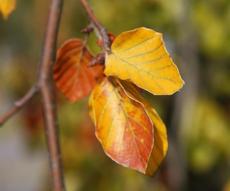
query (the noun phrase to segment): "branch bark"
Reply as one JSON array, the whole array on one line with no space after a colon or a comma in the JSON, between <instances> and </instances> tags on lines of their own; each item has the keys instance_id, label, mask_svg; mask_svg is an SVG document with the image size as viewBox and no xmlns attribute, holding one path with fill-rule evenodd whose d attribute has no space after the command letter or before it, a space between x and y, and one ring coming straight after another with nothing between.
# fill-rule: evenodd
<instances>
[{"instance_id":1,"label":"branch bark","mask_svg":"<svg viewBox=\"0 0 230 191\"><path fill-rule=\"evenodd\" d=\"M53 185L55 191L61 191L65 190L64 183L63 170L61 158L61 154L58 134L57 113L56 108L54 87L52 77L52 67L55 61L56 45L59 26L63 4L63 0L52 0L49 12L47 27L45 37L44 44L40 69L39 80L38 82L40 87L43 100L43 107L45 115L45 124L46 136L49 153L51 172L53 179Z\"/></svg>"},{"instance_id":2,"label":"branch bark","mask_svg":"<svg viewBox=\"0 0 230 191\"><path fill-rule=\"evenodd\" d=\"M7 122L12 116L23 108L31 99L39 90L39 88L36 83L22 98L15 102L13 106L5 113L1 116L0 117L0 126L1 126Z\"/></svg>"}]
</instances>

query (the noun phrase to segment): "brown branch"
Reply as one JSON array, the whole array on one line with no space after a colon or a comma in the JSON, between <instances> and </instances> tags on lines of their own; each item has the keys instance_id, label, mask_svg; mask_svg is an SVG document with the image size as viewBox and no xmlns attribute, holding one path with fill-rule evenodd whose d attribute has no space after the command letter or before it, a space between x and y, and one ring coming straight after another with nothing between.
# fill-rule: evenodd
<instances>
[{"instance_id":1,"label":"brown branch","mask_svg":"<svg viewBox=\"0 0 230 191\"><path fill-rule=\"evenodd\" d=\"M59 26L62 8L63 6L63 0L51 0L51 6L49 12L48 20L43 49L40 66L39 72L38 79L33 87L19 100L0 118L0 125L2 125L28 103L33 96L37 93L41 93L42 97L42 103L44 111L45 124L46 136L49 153L51 172L53 179L53 183L54 191L64 191L65 189L64 184L62 162L61 164L61 155L59 142L58 135L57 116L55 99L53 82L52 77L52 66L55 60L56 44ZM98 35L102 40L103 44L104 53L110 52L110 48L111 44L110 39L106 30L100 23L95 16L92 10L89 6L86 0L81 0L81 2L84 7L95 30Z\"/></svg>"},{"instance_id":2,"label":"brown branch","mask_svg":"<svg viewBox=\"0 0 230 191\"><path fill-rule=\"evenodd\" d=\"M39 90L39 87L36 85L34 85L20 100L16 101L12 107L4 114L1 116L0 117L0 126L7 122L15 113L16 113L22 109L20 108L23 108L30 100Z\"/></svg>"},{"instance_id":3,"label":"brown branch","mask_svg":"<svg viewBox=\"0 0 230 191\"><path fill-rule=\"evenodd\" d=\"M98 36L102 39L103 43L103 48L105 52L109 52L111 51L110 46L111 46L111 42L106 29L103 27L94 14L92 10L87 1L88 0L80 0L83 6L86 11L91 22L96 30L96 34L98 34Z\"/></svg>"},{"instance_id":4,"label":"brown branch","mask_svg":"<svg viewBox=\"0 0 230 191\"><path fill-rule=\"evenodd\" d=\"M42 96L42 103L44 111L45 125L47 142L49 153L51 171L53 182L54 191L65 191L62 167L60 149L58 134L57 118L56 109L55 98L53 89L54 89L52 78L52 66L55 60L56 44L62 8L63 6L63 0L52 0L49 12L47 27L45 37L39 72L38 79L35 84L22 98L15 102L13 106L0 118L0 125L2 125L22 108L26 105L35 94L39 92Z\"/></svg>"},{"instance_id":5,"label":"brown branch","mask_svg":"<svg viewBox=\"0 0 230 191\"><path fill-rule=\"evenodd\" d=\"M59 142L58 135L58 131L57 116L55 99L53 82L52 77L52 66L55 60L56 45L57 37L59 26L63 3L63 0L52 0L51 7L50 7L46 33L45 38L43 51L41 65L41 69L39 77L39 84L41 88L41 92L43 100L43 107L45 115L45 122L46 136L49 153L50 161L51 172L53 179L53 185L55 191L61 191L65 190L64 186L63 169L61 161L61 155Z\"/></svg>"}]
</instances>

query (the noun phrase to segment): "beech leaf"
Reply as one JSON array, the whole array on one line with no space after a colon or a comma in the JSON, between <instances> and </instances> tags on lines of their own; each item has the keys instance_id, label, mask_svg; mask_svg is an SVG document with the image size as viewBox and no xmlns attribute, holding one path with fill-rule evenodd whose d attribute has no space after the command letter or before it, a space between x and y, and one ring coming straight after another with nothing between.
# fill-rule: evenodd
<instances>
[{"instance_id":1,"label":"beech leaf","mask_svg":"<svg viewBox=\"0 0 230 191\"><path fill-rule=\"evenodd\" d=\"M180 89L184 83L175 64L173 62L169 54L166 49L163 41L162 34L155 31L147 28L142 27L130 31L124 32L117 36L112 44L111 49L111 53L106 55L105 70L105 74L108 76L115 76L123 80L129 80L135 84L139 87L155 95L169 95L174 93Z\"/></svg>"},{"instance_id":2,"label":"beech leaf","mask_svg":"<svg viewBox=\"0 0 230 191\"><path fill-rule=\"evenodd\" d=\"M0 13L2 13L4 19L7 19L8 17L15 8L16 6L16 0L0 0Z\"/></svg>"},{"instance_id":3,"label":"beech leaf","mask_svg":"<svg viewBox=\"0 0 230 191\"><path fill-rule=\"evenodd\" d=\"M120 164L146 174L152 175L156 170L159 165L166 154L167 148L167 138L165 126L156 113L152 112L155 111L147 105L134 86L133 86L128 82L123 82L114 78L104 78L104 80L94 88L90 97L89 105L90 109L90 115L96 127L95 133L97 138L100 142L105 152L111 159Z\"/></svg>"},{"instance_id":4,"label":"beech leaf","mask_svg":"<svg viewBox=\"0 0 230 191\"><path fill-rule=\"evenodd\" d=\"M58 51L57 56L56 63L54 66L54 78L57 87L69 100L73 102L78 100L88 95L96 83L98 78L100 78L103 74L103 67L98 65L91 67L88 66L93 57L87 49L81 39L71 39L66 41Z\"/></svg>"}]
</instances>

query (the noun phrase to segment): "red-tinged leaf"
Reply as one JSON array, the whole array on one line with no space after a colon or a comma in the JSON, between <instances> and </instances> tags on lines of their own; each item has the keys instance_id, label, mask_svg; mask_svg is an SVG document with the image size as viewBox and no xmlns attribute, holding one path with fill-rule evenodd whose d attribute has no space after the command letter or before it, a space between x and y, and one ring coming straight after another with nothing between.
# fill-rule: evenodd
<instances>
[{"instance_id":1,"label":"red-tinged leaf","mask_svg":"<svg viewBox=\"0 0 230 191\"><path fill-rule=\"evenodd\" d=\"M131 99L135 100L144 106L145 110L150 118L153 125L154 131L154 145L148 162L148 166L146 170L145 174L149 175L153 175L156 172L163 160L166 156L168 149L167 130L164 123L163 122L158 114L155 109L151 107L149 103L139 94L139 90L135 85L130 83L126 81L120 81L125 92L127 96Z\"/></svg>"},{"instance_id":2,"label":"red-tinged leaf","mask_svg":"<svg viewBox=\"0 0 230 191\"><path fill-rule=\"evenodd\" d=\"M54 66L54 78L57 87L69 100L73 102L78 100L87 96L95 85L97 81L103 74L103 66L98 65L91 67L88 66L93 57L87 49L81 39L71 39L66 41L58 51L57 56L56 64Z\"/></svg>"},{"instance_id":3,"label":"red-tinged leaf","mask_svg":"<svg viewBox=\"0 0 230 191\"><path fill-rule=\"evenodd\" d=\"M101 143L106 154L113 160L122 165L139 171L145 174L152 175L157 169L166 154L167 148L167 140L166 129L163 123L157 114L140 95L135 86L127 82L112 78L105 78L102 82L95 87L90 97L90 115L96 127L96 136Z\"/></svg>"}]
</instances>

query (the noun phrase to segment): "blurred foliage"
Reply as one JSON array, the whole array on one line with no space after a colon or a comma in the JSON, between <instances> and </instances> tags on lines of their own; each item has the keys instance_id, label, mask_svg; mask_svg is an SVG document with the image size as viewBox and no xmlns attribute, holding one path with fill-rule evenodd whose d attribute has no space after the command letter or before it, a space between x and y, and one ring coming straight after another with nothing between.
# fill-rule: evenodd
<instances>
[{"instance_id":1,"label":"blurred foliage","mask_svg":"<svg viewBox=\"0 0 230 191\"><path fill-rule=\"evenodd\" d=\"M209 171L219 162L225 162L227 166L227 161L230 161L230 155L229 148L225 146L228 145L230 138L229 119L225 115L219 106L215 103L207 98L203 98L197 102L196 106L196 110L193 115L193 123L189 124L190 128L185 136L188 148L188 160L192 167L192 170L199 172L204 172Z\"/></svg>"},{"instance_id":2,"label":"blurred foliage","mask_svg":"<svg viewBox=\"0 0 230 191\"><path fill-rule=\"evenodd\" d=\"M185 190L229 190L230 170L230 84L230 0L193 0L189 1L183 0L132 0L128 1L120 0L89 0L98 18L108 30L115 34L140 26L145 26L163 32L166 43L175 60L179 60L177 65L185 67L184 75L193 75L193 71L187 71L187 63L180 63L181 50L178 48L182 37L186 39L187 31L183 24L183 19L189 29L196 44L196 58L199 72L198 87L196 91L197 98L188 116L184 117L185 122L176 134L182 135L180 144L183 144L186 167L185 171L186 181L182 183ZM144 176L138 173L119 166L106 157L94 135L94 130L87 113L87 98L78 103L70 104L64 99L62 95L58 95L61 139L67 186L68 190L88 191L107 190L115 191L126 190L138 191L163 190L170 190L168 173L169 165L166 161L154 178ZM22 95L36 79L36 75L46 22L49 1L42 0L38 1L25 0L18 1L16 9L6 22L0 17L0 56L1 60L0 81L0 97L5 97L7 102L11 102ZM87 25L87 17L79 2L74 0L65 1L59 39L59 45L66 39L82 35L79 31ZM28 135L28 144L34 149L38 147L45 148L41 118L42 114L40 106L35 99L21 114L23 123L25 127L23 131ZM170 127L170 114L174 111L171 105L175 97L153 97L146 93L146 96L162 115L167 127ZM95 42L95 36L91 36L89 44L91 49L95 52L99 50ZM191 82L185 81L188 88ZM183 89L178 95L184 95ZM170 140L175 135L169 134ZM191 40L186 45L190 46ZM179 172L174 172L175 177ZM170 133L174 130L170 129Z\"/></svg>"}]
</instances>

